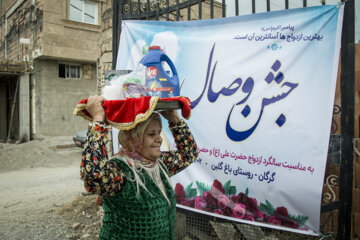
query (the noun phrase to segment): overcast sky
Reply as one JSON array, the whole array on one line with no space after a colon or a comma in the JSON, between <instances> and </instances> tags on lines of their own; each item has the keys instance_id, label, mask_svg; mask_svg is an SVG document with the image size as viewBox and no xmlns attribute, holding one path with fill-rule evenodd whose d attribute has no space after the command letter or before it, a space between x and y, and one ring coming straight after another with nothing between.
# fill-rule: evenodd
<instances>
[{"instance_id":1,"label":"overcast sky","mask_svg":"<svg viewBox=\"0 0 360 240\"><path fill-rule=\"evenodd\" d=\"M360 0L355 0L355 42L359 42L360 38ZM251 14L252 10L252 0L238 0L239 4L239 15ZM273 12L273 10L281 10L285 9L285 0L271 0L270 8ZM231 16L235 16L235 0L225 0L227 7L227 11L226 15L229 17ZM256 0L256 12L266 12L266 0ZM303 6L303 0L289 0L289 8L298 8ZM321 5L321 0L308 0L307 3L308 6L317 6ZM336 4L340 1L338 0L326 0L326 5Z\"/></svg>"}]
</instances>

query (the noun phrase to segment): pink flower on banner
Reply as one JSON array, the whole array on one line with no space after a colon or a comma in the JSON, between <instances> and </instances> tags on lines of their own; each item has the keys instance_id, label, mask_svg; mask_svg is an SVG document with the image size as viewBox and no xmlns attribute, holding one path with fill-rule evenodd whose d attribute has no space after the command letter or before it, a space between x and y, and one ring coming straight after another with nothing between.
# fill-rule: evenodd
<instances>
[{"instance_id":1,"label":"pink flower on banner","mask_svg":"<svg viewBox=\"0 0 360 240\"><path fill-rule=\"evenodd\" d=\"M231 198L231 200L235 203L241 203L241 199L242 200L240 195L239 194L237 195L233 195Z\"/></svg>"},{"instance_id":2,"label":"pink flower on banner","mask_svg":"<svg viewBox=\"0 0 360 240\"><path fill-rule=\"evenodd\" d=\"M190 200L190 207L193 207L194 209L195 205L195 199L191 199L193 200Z\"/></svg>"},{"instance_id":3,"label":"pink flower on banner","mask_svg":"<svg viewBox=\"0 0 360 240\"><path fill-rule=\"evenodd\" d=\"M217 191L221 192L223 195L225 192L225 191L221 183L220 181L219 183L219 181L215 179L212 186L212 190L216 190L214 191L219 192Z\"/></svg>"},{"instance_id":4,"label":"pink flower on banner","mask_svg":"<svg viewBox=\"0 0 360 240\"><path fill-rule=\"evenodd\" d=\"M200 196L196 196L194 199L194 206L196 209L200 209L201 210L205 208L206 206L206 201L201 198Z\"/></svg>"},{"instance_id":5,"label":"pink flower on banner","mask_svg":"<svg viewBox=\"0 0 360 240\"><path fill-rule=\"evenodd\" d=\"M210 192L207 192L205 201L206 201L207 206L211 208L217 208L217 203L216 198L211 194L211 190Z\"/></svg>"},{"instance_id":6,"label":"pink flower on banner","mask_svg":"<svg viewBox=\"0 0 360 240\"><path fill-rule=\"evenodd\" d=\"M244 219L250 221L255 221L254 217L250 215L245 215Z\"/></svg>"},{"instance_id":7,"label":"pink flower on banner","mask_svg":"<svg viewBox=\"0 0 360 240\"><path fill-rule=\"evenodd\" d=\"M208 212L212 212L212 209L210 208L204 208L203 210Z\"/></svg>"},{"instance_id":8,"label":"pink flower on banner","mask_svg":"<svg viewBox=\"0 0 360 240\"><path fill-rule=\"evenodd\" d=\"M266 222L268 222L268 217L266 213L263 213L263 220Z\"/></svg>"},{"instance_id":9,"label":"pink flower on banner","mask_svg":"<svg viewBox=\"0 0 360 240\"><path fill-rule=\"evenodd\" d=\"M179 183L177 183L175 187L175 192L176 202L179 203L184 199L186 195L184 189L184 187Z\"/></svg>"},{"instance_id":10,"label":"pink flower on banner","mask_svg":"<svg viewBox=\"0 0 360 240\"><path fill-rule=\"evenodd\" d=\"M205 200L206 200L208 193L209 195L208 191L205 191L202 196L202 199Z\"/></svg>"},{"instance_id":11,"label":"pink flower on banner","mask_svg":"<svg viewBox=\"0 0 360 240\"><path fill-rule=\"evenodd\" d=\"M258 220L263 220L264 219L263 212L258 209L257 209L255 213L253 213L254 218Z\"/></svg>"},{"instance_id":12,"label":"pink flower on banner","mask_svg":"<svg viewBox=\"0 0 360 240\"><path fill-rule=\"evenodd\" d=\"M226 207L224 211L223 209L223 215L231 217L232 215L232 210L228 207Z\"/></svg>"},{"instance_id":13,"label":"pink flower on banner","mask_svg":"<svg viewBox=\"0 0 360 240\"><path fill-rule=\"evenodd\" d=\"M258 209L257 204L257 200L255 198L245 197L244 202L243 202L246 207L246 209L252 213L253 215Z\"/></svg>"},{"instance_id":14,"label":"pink flower on banner","mask_svg":"<svg viewBox=\"0 0 360 240\"><path fill-rule=\"evenodd\" d=\"M281 225L281 221L276 217L275 216L271 216L269 217L267 222L271 224L277 225Z\"/></svg>"},{"instance_id":15,"label":"pink flower on banner","mask_svg":"<svg viewBox=\"0 0 360 240\"><path fill-rule=\"evenodd\" d=\"M293 228L297 229L299 228L299 224L295 221L293 220L284 220L286 221L282 221L285 227Z\"/></svg>"},{"instance_id":16,"label":"pink flower on banner","mask_svg":"<svg viewBox=\"0 0 360 240\"><path fill-rule=\"evenodd\" d=\"M229 196L223 195L219 195L217 201L218 207L223 210L228 206L229 206L230 201L228 197Z\"/></svg>"},{"instance_id":17,"label":"pink flower on banner","mask_svg":"<svg viewBox=\"0 0 360 240\"><path fill-rule=\"evenodd\" d=\"M279 218L283 217L288 218L288 213L287 208L283 207L277 207L275 211L275 216L282 216Z\"/></svg>"},{"instance_id":18,"label":"pink flower on banner","mask_svg":"<svg viewBox=\"0 0 360 240\"><path fill-rule=\"evenodd\" d=\"M220 209L217 209L213 210L213 212L214 213L218 214L223 215L223 211Z\"/></svg>"},{"instance_id":19,"label":"pink flower on banner","mask_svg":"<svg viewBox=\"0 0 360 240\"><path fill-rule=\"evenodd\" d=\"M236 203L234 207L233 209L232 207L232 213L233 217L242 219L243 217L244 219L245 213L245 205L244 205L240 203Z\"/></svg>"},{"instance_id":20,"label":"pink flower on banner","mask_svg":"<svg viewBox=\"0 0 360 240\"><path fill-rule=\"evenodd\" d=\"M179 203L182 205L190 207L191 205L191 203L189 199L185 198Z\"/></svg>"}]
</instances>

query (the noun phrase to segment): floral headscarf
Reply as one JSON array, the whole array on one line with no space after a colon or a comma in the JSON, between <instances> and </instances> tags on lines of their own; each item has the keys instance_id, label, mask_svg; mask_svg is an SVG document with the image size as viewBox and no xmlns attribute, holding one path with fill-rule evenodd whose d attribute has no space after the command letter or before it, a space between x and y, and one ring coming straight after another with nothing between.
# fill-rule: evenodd
<instances>
[{"instance_id":1,"label":"floral headscarf","mask_svg":"<svg viewBox=\"0 0 360 240\"><path fill-rule=\"evenodd\" d=\"M146 160L142 155L142 147L143 135L147 126L148 126L151 121L156 120L154 121L159 121L161 127L161 119L159 114L157 113L153 113L147 120L139 124L134 128L129 130L124 130L119 132L118 139L122 147L119 152L120 156L124 156L125 155L131 158L139 161L145 164L153 163L153 161Z\"/></svg>"}]
</instances>

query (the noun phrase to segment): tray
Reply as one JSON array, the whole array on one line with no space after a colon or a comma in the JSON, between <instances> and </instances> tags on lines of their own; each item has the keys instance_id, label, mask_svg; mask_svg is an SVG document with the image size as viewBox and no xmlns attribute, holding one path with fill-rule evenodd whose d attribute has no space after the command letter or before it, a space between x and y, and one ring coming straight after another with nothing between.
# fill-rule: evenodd
<instances>
[{"instance_id":1,"label":"tray","mask_svg":"<svg viewBox=\"0 0 360 240\"><path fill-rule=\"evenodd\" d=\"M182 106L180 102L178 101L165 101L159 100L155 108L155 110L172 110L181 109Z\"/></svg>"}]
</instances>

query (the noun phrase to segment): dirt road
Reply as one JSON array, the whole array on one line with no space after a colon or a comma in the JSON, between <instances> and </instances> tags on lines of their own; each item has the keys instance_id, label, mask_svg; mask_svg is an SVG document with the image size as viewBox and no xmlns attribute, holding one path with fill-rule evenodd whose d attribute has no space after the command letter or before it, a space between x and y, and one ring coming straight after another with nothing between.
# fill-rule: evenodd
<instances>
[{"instance_id":1,"label":"dirt road","mask_svg":"<svg viewBox=\"0 0 360 240\"><path fill-rule=\"evenodd\" d=\"M84 191L83 184L79 176L79 167L82 149L77 147L57 148L51 147L46 142L32 141L30 143L20 144L0 144L0 165L0 181L1 185L0 202L0 239L97 239L100 222L100 208L93 203L95 196L83 196Z\"/></svg>"}]
</instances>

